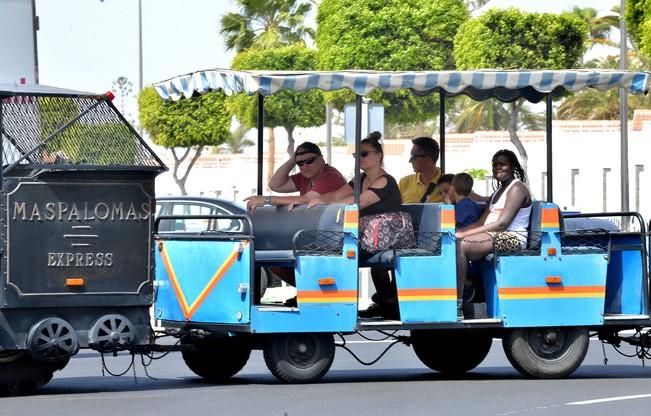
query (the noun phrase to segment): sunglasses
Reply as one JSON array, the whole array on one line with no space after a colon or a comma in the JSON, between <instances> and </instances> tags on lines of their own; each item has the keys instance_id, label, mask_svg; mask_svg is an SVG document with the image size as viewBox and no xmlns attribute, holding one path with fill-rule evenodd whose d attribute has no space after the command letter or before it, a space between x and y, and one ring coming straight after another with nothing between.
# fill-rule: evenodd
<instances>
[{"instance_id":1,"label":"sunglasses","mask_svg":"<svg viewBox=\"0 0 651 416\"><path fill-rule=\"evenodd\" d=\"M305 165L311 165L318 157L319 156L315 156L310 158L302 160L299 161L299 160L296 161L296 165L299 167L301 167Z\"/></svg>"},{"instance_id":2,"label":"sunglasses","mask_svg":"<svg viewBox=\"0 0 651 416\"><path fill-rule=\"evenodd\" d=\"M411 161L415 159L415 158L424 157L429 157L429 155L423 154L411 154L409 158L409 161Z\"/></svg>"},{"instance_id":3,"label":"sunglasses","mask_svg":"<svg viewBox=\"0 0 651 416\"><path fill-rule=\"evenodd\" d=\"M379 153L376 151L361 151L360 154L361 157L364 158L368 156L372 153ZM353 157L356 155L352 154Z\"/></svg>"}]
</instances>

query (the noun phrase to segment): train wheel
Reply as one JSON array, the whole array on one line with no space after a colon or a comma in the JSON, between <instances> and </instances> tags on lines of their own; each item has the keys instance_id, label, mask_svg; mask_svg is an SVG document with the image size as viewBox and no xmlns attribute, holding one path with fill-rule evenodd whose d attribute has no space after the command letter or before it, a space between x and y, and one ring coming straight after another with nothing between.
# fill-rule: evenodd
<instances>
[{"instance_id":1,"label":"train wheel","mask_svg":"<svg viewBox=\"0 0 651 416\"><path fill-rule=\"evenodd\" d=\"M335 351L334 341L331 334L313 333L277 334L269 339L264 348L264 357L267 367L276 378L287 383L307 383L316 381L323 377L329 369L334 359Z\"/></svg>"},{"instance_id":2,"label":"train wheel","mask_svg":"<svg viewBox=\"0 0 651 416\"><path fill-rule=\"evenodd\" d=\"M221 382L225 381L239 372L246 364L250 356L251 350L251 346L249 342L236 338L220 338L188 343L185 343L191 345L188 349L182 351L182 356L189 369L199 376L215 382Z\"/></svg>"},{"instance_id":3,"label":"train wheel","mask_svg":"<svg viewBox=\"0 0 651 416\"><path fill-rule=\"evenodd\" d=\"M66 359L55 362L47 363L35 360L28 352L15 352L9 353L5 352L0 357L0 396L11 396L26 395L30 394L40 387L44 385L52 379L54 371L62 369L67 364L68 360Z\"/></svg>"},{"instance_id":4,"label":"train wheel","mask_svg":"<svg viewBox=\"0 0 651 416\"><path fill-rule=\"evenodd\" d=\"M574 372L584 360L589 344L589 336L587 328L531 328L512 330L506 334L503 340L503 347L508 359L515 369L525 376L535 378L562 378Z\"/></svg>"},{"instance_id":5,"label":"train wheel","mask_svg":"<svg viewBox=\"0 0 651 416\"><path fill-rule=\"evenodd\" d=\"M414 351L421 362L431 369L447 375L458 376L475 368L484 360L490 350L492 343L492 336L485 334L461 333L456 332L444 334L431 331L412 331L411 341Z\"/></svg>"}]
</instances>

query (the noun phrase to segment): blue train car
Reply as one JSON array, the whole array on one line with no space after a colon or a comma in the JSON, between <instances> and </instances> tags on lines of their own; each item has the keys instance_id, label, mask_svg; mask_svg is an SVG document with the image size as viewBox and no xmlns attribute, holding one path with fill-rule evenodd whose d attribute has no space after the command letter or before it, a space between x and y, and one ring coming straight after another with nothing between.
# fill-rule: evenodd
<instances>
[{"instance_id":1,"label":"blue train car","mask_svg":"<svg viewBox=\"0 0 651 416\"><path fill-rule=\"evenodd\" d=\"M502 338L505 352L512 365L526 377L546 378L563 377L577 369L586 354L591 332L608 342L626 341L649 348L649 335L641 330L649 325L648 242L644 221L636 213L607 214L637 220L635 228L575 227L576 223L586 224L585 214L566 219L554 202L533 201L525 248L510 252L495 251L473 265L474 278L481 293L464 311L465 320L457 320L456 244L453 206L442 204L410 204L402 206L414 223L417 248L382 251L360 261L357 204L286 208L268 206L236 218L247 225L236 232L220 230L211 216L196 218L205 221L205 230L157 234L155 317L163 327L176 330L184 344L183 357L189 368L202 377L219 381L234 375L245 365L252 349L262 349L268 368L279 379L286 382L315 382L327 372L334 358L335 335L374 330L403 330L410 334L395 339L411 344L420 360L435 371L459 375L479 365L489 352L493 338ZM545 99L550 114L552 92L590 87L624 87L633 92L647 91L650 77L646 73L574 71L371 73L366 72L269 74L207 71L173 79L156 85L161 97L174 99L215 88L264 96L283 89L298 90L351 88L358 96L357 104L361 106L361 96L378 87L390 91L406 87L422 93L460 94L499 97L508 90L508 98L521 97L536 101ZM382 267L390 270L398 288L399 320L359 318L359 268ZM297 299L283 304L266 304L260 295L261 277L265 272L294 275ZM617 334L624 329L636 329L639 335L627 339ZM358 119L357 149L361 130ZM160 217L159 221L184 218Z\"/></svg>"}]
</instances>

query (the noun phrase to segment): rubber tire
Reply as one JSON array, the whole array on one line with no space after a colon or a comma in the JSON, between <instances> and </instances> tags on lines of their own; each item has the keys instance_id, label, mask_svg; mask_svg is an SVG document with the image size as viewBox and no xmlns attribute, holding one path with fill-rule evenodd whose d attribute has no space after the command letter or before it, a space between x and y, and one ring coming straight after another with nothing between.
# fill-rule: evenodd
<instances>
[{"instance_id":1,"label":"rubber tire","mask_svg":"<svg viewBox=\"0 0 651 416\"><path fill-rule=\"evenodd\" d=\"M223 382L229 379L242 370L248 361L251 353L251 344L246 340L242 340L235 337L231 338L224 338L205 340L183 343L192 347L182 350L182 356L188 368L197 375L206 379L212 382Z\"/></svg>"},{"instance_id":2,"label":"rubber tire","mask_svg":"<svg viewBox=\"0 0 651 416\"><path fill-rule=\"evenodd\" d=\"M49 363L39 361L33 358L29 353L17 354L14 360L0 362L0 396L15 396L28 395L49 382L52 378L55 371L63 369L69 360L62 360L57 362Z\"/></svg>"},{"instance_id":3,"label":"rubber tire","mask_svg":"<svg viewBox=\"0 0 651 416\"><path fill-rule=\"evenodd\" d=\"M451 332L444 334L432 331L412 331L411 343L415 353L422 363L431 369L449 376L460 376L480 365L489 353L492 343L492 337L488 334L482 334Z\"/></svg>"},{"instance_id":4,"label":"rubber tire","mask_svg":"<svg viewBox=\"0 0 651 416\"><path fill-rule=\"evenodd\" d=\"M507 332L503 340L503 348L509 361L515 369L528 378L546 379L563 378L574 372L582 363L587 353L589 345L589 334L587 328L529 328L527 329L517 329ZM552 346L556 349L543 354L539 347L545 347L540 342L545 332L554 330L560 335L560 339Z\"/></svg>"},{"instance_id":5,"label":"rubber tire","mask_svg":"<svg viewBox=\"0 0 651 416\"><path fill-rule=\"evenodd\" d=\"M280 334L270 337L264 345L264 359L268 368L277 379L286 383L310 383L320 380L330 368L334 359L335 351L335 346L332 334L318 333L295 333L291 334ZM307 352L300 352L297 348L307 347Z\"/></svg>"}]
</instances>

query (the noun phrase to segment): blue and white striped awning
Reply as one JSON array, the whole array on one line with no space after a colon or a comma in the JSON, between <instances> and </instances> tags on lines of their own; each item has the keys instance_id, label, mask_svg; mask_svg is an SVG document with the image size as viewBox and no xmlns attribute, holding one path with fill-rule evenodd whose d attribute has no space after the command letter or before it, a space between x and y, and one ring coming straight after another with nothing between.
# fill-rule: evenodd
<instances>
[{"instance_id":1,"label":"blue and white striped awning","mask_svg":"<svg viewBox=\"0 0 651 416\"><path fill-rule=\"evenodd\" d=\"M222 90L227 94L240 93L270 95L282 90L305 91L317 88L328 92L346 88L363 97L376 89L391 92L402 89L409 89L416 94L423 95L443 90L449 95L466 94L477 100L494 97L507 102L523 97L532 102L538 102L548 93L574 92L590 87L602 90L619 87L624 88L633 94L646 93L649 89L651 73L607 70L547 70L513 71L482 70L472 71L414 71L408 72L354 71L290 72L268 71L236 71L216 69L196 72L180 76L154 84L155 89L162 98L176 100L214 90Z\"/></svg>"}]
</instances>

